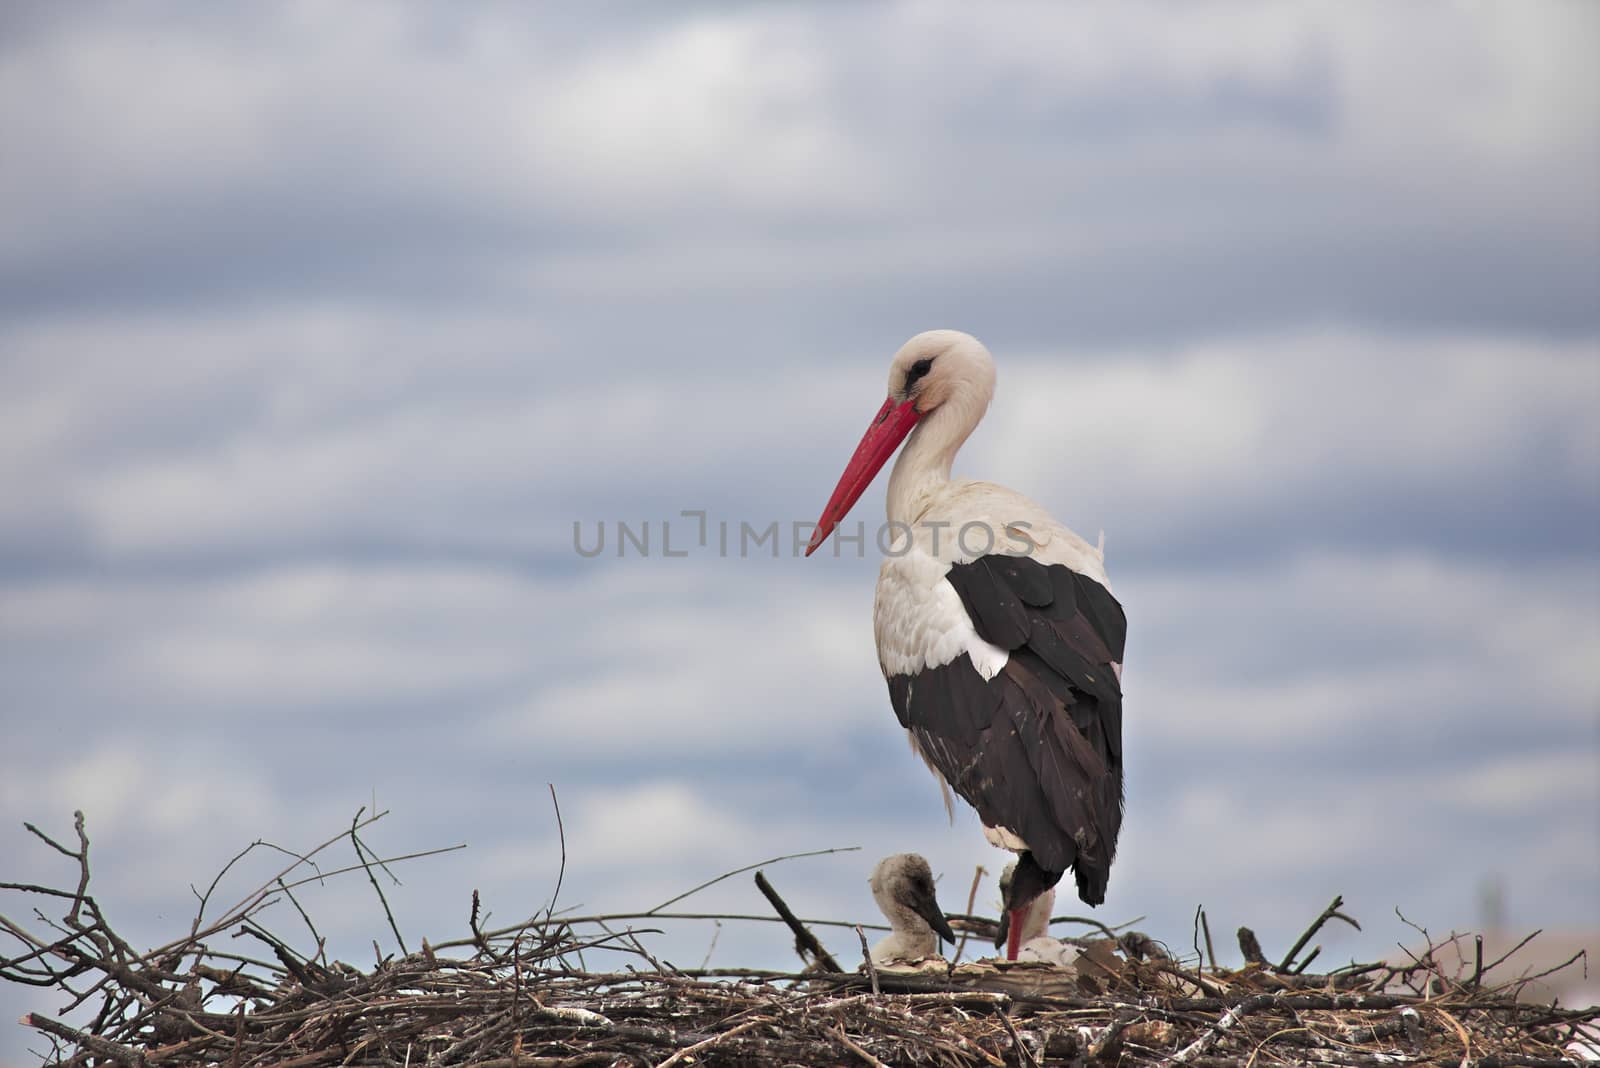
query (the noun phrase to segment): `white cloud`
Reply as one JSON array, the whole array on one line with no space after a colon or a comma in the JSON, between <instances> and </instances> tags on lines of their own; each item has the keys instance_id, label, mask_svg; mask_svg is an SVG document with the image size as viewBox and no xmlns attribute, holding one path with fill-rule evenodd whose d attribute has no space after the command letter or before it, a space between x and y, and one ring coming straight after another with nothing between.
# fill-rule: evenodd
<instances>
[{"instance_id":1,"label":"white cloud","mask_svg":"<svg viewBox=\"0 0 1600 1068\"><path fill-rule=\"evenodd\" d=\"M630 372L617 381L568 378L584 361L568 353L513 357L522 324L513 319L447 318L420 331L416 319L290 311L233 327L177 322L15 331L19 360L5 373L19 418L4 423L0 470L18 490L0 505L0 526L22 530L50 515L111 558L245 550L339 539L408 544L448 542L524 552L569 544L571 516L593 520L596 500L662 500L669 486L702 483L708 470L766 487L758 466L843 452L815 430L823 418L843 443L881 389L867 353L848 374L818 374L797 363L759 374L716 377L671 363ZM1095 356L1001 351L997 405L958 467L1025 490L1092 534L1105 516L1113 562L1126 531L1145 544L1233 527L1247 540L1254 522L1283 520L1281 501L1298 498L1308 519L1372 496L1472 499L1486 485L1521 484L1518 492L1578 498L1600 478L1600 439L1586 413L1600 397L1593 344L1465 337L1404 339L1369 333L1302 332ZM608 519L641 519L617 504ZM1493 519L1492 500L1473 503Z\"/></svg>"},{"instance_id":2,"label":"white cloud","mask_svg":"<svg viewBox=\"0 0 1600 1068\"><path fill-rule=\"evenodd\" d=\"M1580 498L1600 477L1600 440L1585 413L1600 396L1594 342L1557 343L1471 337L1404 339L1366 334L1309 332L1093 358L1077 354L1038 355L1018 365L1000 354L1001 377L992 414L960 466L964 471L1004 471L1003 479L1044 499L1088 503L1091 518L1114 502L1119 515L1137 530L1170 532L1177 553L1186 529L1233 525L1242 541L1252 536L1249 524L1299 498L1310 513L1337 512L1354 498L1448 496L1492 511L1483 491L1537 473L1539 486ZM1114 564L1118 529L1107 531Z\"/></svg>"},{"instance_id":3,"label":"white cloud","mask_svg":"<svg viewBox=\"0 0 1600 1068\"><path fill-rule=\"evenodd\" d=\"M1593 610L1597 573L1591 563L1527 565L1511 571L1497 563L1450 563L1408 554L1379 557L1316 553L1300 558L1202 575L1137 573L1119 589L1135 623L1124 684L1141 699L1154 732L1197 744L1240 735L1267 745L1307 744L1393 723L1414 731L1492 722L1511 713L1532 724L1576 726L1600 700L1600 671L1589 652L1600 643L1600 622Z\"/></svg>"},{"instance_id":4,"label":"white cloud","mask_svg":"<svg viewBox=\"0 0 1600 1068\"><path fill-rule=\"evenodd\" d=\"M159 748L129 732L96 725L95 729L66 737L83 739L48 762L11 763L0 790L0 808L11 821L31 820L62 843L72 841L68 813L84 811L93 854L113 868L117 898L184 903L189 882L207 879L253 838L297 822L284 817L286 807L269 769L207 746L174 739ZM11 855L23 873L52 872L59 858L32 852L32 846ZM92 864L97 880L112 875Z\"/></svg>"},{"instance_id":5,"label":"white cloud","mask_svg":"<svg viewBox=\"0 0 1600 1068\"><path fill-rule=\"evenodd\" d=\"M1594 77L1577 49L1593 19L1584 7L1541 7L1538 17L1430 6L1412 14L1416 32L1396 34L1390 18L1363 7L1174 10L1164 5L1127 5L1112 12L1038 7L1024 35L1010 22L949 8L700 11L644 31L562 35L504 9L440 15L361 4L341 8L339 33L324 15L282 5L265 12L147 25L132 17L66 23L0 64L0 125L18 132L6 230L11 261L133 239L155 205L201 204L234 187L293 211L319 198L341 206L329 219L402 211L527 225L551 218L629 231L626 248L606 253L615 294L644 283L669 290L719 262L721 285L735 261L744 280L783 284L785 263L819 258L846 272L904 263L907 225L937 220L943 249L917 258L922 270L970 270L998 240L1013 267L1074 247L1088 255L1228 237L1342 233L1360 222L1428 229L1439 216L1477 226L1510 187L1539 188L1514 207L1529 219L1569 218L1596 170ZM1215 211L1154 176L1181 167L1191 182L1251 206L1219 230ZM548 287L595 252L542 248L531 259ZM751 243L751 220L768 229L787 219L815 232ZM1295 198L1263 194L1292 187L1315 197L1314 214ZM52 100L51 122L36 122L30 101ZM1432 44L1424 57L1408 44L1421 34Z\"/></svg>"}]
</instances>

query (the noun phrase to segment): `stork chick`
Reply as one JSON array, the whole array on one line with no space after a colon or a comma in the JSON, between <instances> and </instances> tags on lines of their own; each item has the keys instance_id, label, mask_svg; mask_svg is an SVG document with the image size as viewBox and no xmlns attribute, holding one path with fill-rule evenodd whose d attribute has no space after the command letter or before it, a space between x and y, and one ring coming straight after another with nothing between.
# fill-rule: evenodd
<instances>
[{"instance_id":1,"label":"stork chick","mask_svg":"<svg viewBox=\"0 0 1600 1068\"><path fill-rule=\"evenodd\" d=\"M916 960L938 956L940 939L953 943L955 936L937 902L931 868L920 854L906 853L886 857L877 864L869 880L874 899L891 925L891 933L871 949L871 957L874 965L900 960Z\"/></svg>"}]
</instances>

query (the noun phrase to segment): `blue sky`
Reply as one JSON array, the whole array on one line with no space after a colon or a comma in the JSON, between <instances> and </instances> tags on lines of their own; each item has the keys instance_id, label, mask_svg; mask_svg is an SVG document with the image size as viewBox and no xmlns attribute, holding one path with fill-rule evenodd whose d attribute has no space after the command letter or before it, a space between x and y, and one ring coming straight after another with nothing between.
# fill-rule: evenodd
<instances>
[{"instance_id":1,"label":"blue sky","mask_svg":"<svg viewBox=\"0 0 1600 1068\"><path fill-rule=\"evenodd\" d=\"M721 871L777 853L862 845L771 873L802 913L867 919L870 864L888 851L923 851L954 910L977 863L1000 866L965 809L951 825L890 712L871 646L872 558L578 557L572 524L660 523L693 508L730 523L813 520L881 395L888 356L917 330L956 326L987 341L1000 366L997 401L956 468L1021 489L1091 538L1105 530L1110 573L1128 612L1128 818L1104 914L1185 946L1198 902L1221 932L1249 923L1278 951L1337 892L1368 930L1330 935L1331 958L1380 955L1405 935L1394 908L1438 930L1477 924L1484 880L1502 879L1513 925L1592 929L1600 896L1600 207L1600 20L1590 4L1005 7L935 4L472 6L288 3L261 7L8 5L0 38L0 366L0 845L9 877L66 879L20 821L67 831L74 807L88 811L101 898L137 941L164 942L192 913L188 891L254 837L300 846L333 834L364 803L394 810L372 839L394 853L466 840L469 850L407 869L390 899L409 938L459 934L473 887L507 923L544 904L559 857L545 784L560 791L569 838L564 902L644 908ZM308 903L340 953L363 963L387 931L368 887L350 882ZM779 928L727 928L713 963L786 966L791 955ZM664 954L698 964L713 932L693 926L659 936ZM743 878L704 895L703 906L762 911ZM55 1004L4 988L0 1016ZM0 1059L16 1061L26 1036L7 1024ZM879 516L880 486L856 514Z\"/></svg>"}]
</instances>

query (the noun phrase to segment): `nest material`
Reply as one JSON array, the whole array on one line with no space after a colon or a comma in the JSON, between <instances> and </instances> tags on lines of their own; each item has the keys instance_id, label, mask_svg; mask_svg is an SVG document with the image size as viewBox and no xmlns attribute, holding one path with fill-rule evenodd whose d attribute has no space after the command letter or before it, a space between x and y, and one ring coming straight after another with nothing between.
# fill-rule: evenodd
<instances>
[{"instance_id":1,"label":"nest material","mask_svg":"<svg viewBox=\"0 0 1600 1068\"><path fill-rule=\"evenodd\" d=\"M1141 935L1093 940L1074 969L989 963L870 969L864 973L684 972L658 962L614 918L542 916L511 930L482 932L473 913L472 937L360 968L301 954L256 923L255 914L274 893L290 894L281 878L209 925L197 919L189 935L142 955L115 934L88 890L88 845L79 823L79 850L49 843L80 862L83 874L76 891L5 883L0 887L70 902L70 911L50 934L34 933L0 916L4 931L28 951L0 958L0 978L64 991L100 1010L85 1028L35 1013L22 1020L53 1041L52 1065L311 1067L351 1065L507 1068L619 1065L1204 1065L1555 1065L1569 1063L1571 1043L1597 1038L1584 1022L1600 1009L1574 1011L1515 1001L1514 986L1490 987L1482 961L1467 976L1446 974L1430 949L1405 966L1354 965L1321 976L1298 973L1292 961L1321 923L1338 914L1335 900L1279 966L1260 961L1238 971L1182 965ZM601 949L622 949L642 965L620 972L589 973L580 962ZM275 962L241 956L228 936L247 936L269 948ZM977 934L991 929L988 920L957 917L957 926Z\"/></svg>"}]
</instances>

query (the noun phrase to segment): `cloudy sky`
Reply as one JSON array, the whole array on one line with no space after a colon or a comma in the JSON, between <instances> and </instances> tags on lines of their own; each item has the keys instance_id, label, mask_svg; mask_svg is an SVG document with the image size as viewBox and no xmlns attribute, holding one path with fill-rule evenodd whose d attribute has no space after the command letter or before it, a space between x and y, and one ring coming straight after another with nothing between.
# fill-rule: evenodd
<instances>
[{"instance_id":1,"label":"cloudy sky","mask_svg":"<svg viewBox=\"0 0 1600 1068\"><path fill-rule=\"evenodd\" d=\"M302 4L6 5L0 16L0 848L6 878L69 879L20 822L69 833L73 808L88 813L100 899L135 942L165 942L193 915L190 890L255 837L301 848L337 832L363 804L393 810L369 837L394 854L466 841L468 850L402 868L390 900L409 940L459 936L472 888L509 924L548 901L560 857L547 783L560 793L569 850L563 903L642 909L719 872L780 853L863 846L770 872L802 914L868 919L867 870L884 852L923 851L957 910L976 864L1000 865L966 809L951 824L889 710L871 644L872 554L728 554L693 542L692 509L733 527L814 519L882 392L887 358L915 331L956 326L987 341L1001 369L997 402L956 466L1025 491L1091 538L1105 530L1111 574L1131 621L1126 675L1129 817L1104 914L1186 947L1197 903L1222 933L1248 923L1276 953L1337 892L1367 929L1329 937L1328 958L1381 955L1407 934L1394 909L1438 931L1480 923L1482 887L1498 880L1513 927L1594 928L1600 914L1600 344L1600 14L1582 3L974 8L956 4ZM340 955L365 963L392 940L368 885L336 882L307 902ZM712 964L788 966L782 929L745 924L721 931ZM5 988L0 1060L19 1063L28 1038L8 1021L58 999ZM698 965L715 931L679 924L655 940L669 959ZM690 903L763 912L743 876ZM652 529L651 553L615 554L616 523ZM614 539L592 560L573 551L574 523ZM661 555L663 522L689 554Z\"/></svg>"}]
</instances>

